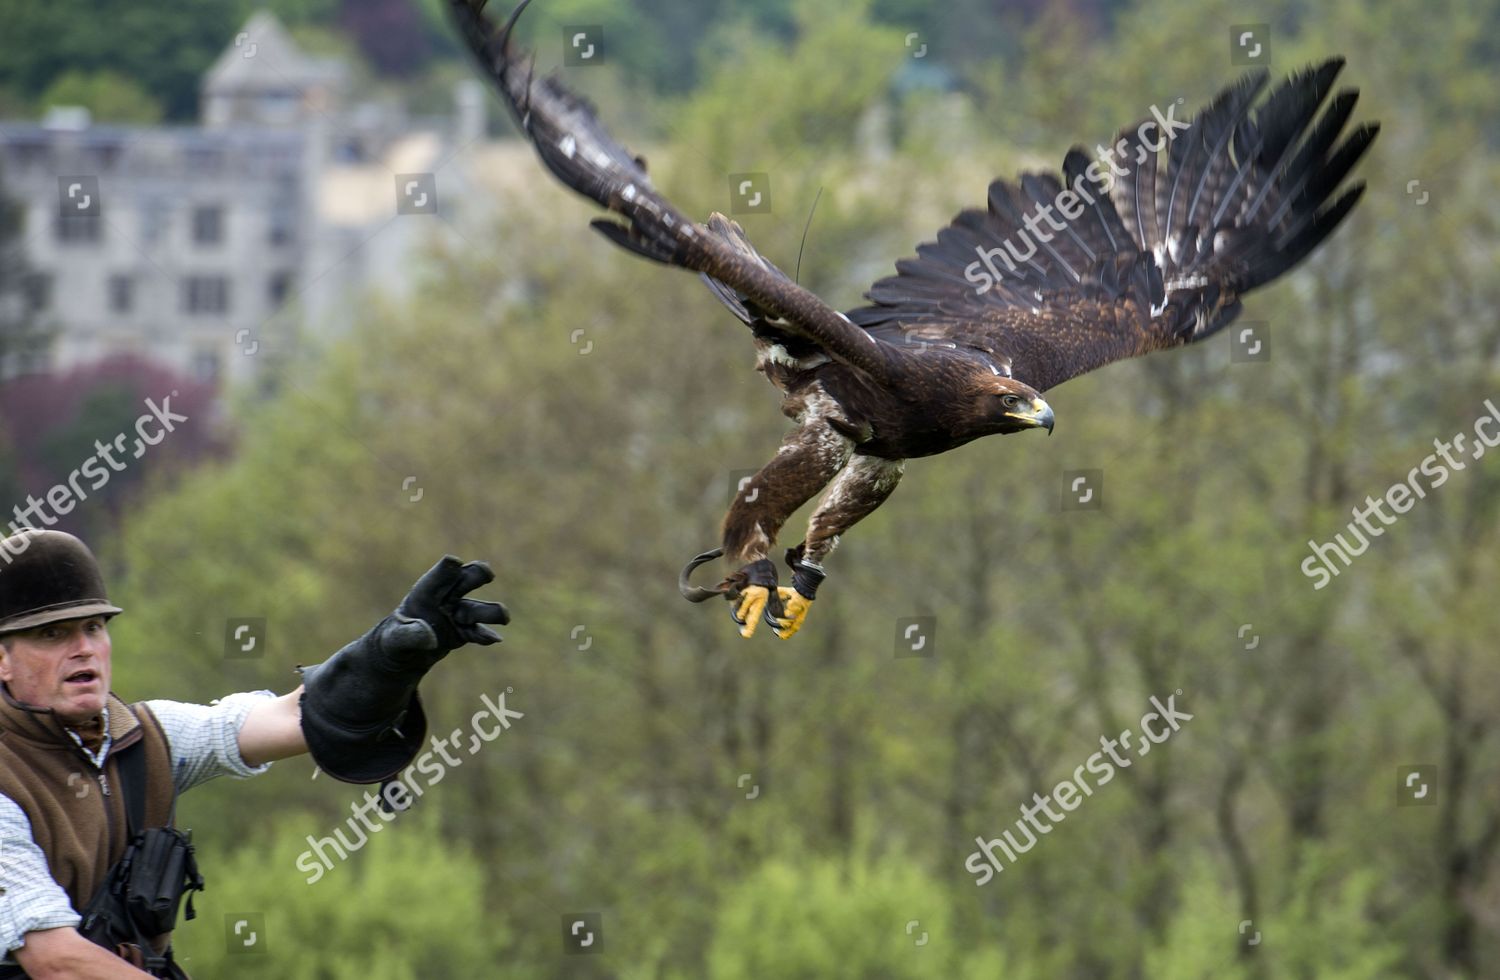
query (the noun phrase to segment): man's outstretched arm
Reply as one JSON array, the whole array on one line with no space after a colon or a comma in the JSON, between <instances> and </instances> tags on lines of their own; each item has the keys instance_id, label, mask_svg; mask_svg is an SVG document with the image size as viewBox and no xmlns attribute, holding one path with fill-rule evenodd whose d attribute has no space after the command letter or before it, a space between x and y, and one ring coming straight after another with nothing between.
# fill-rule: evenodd
<instances>
[{"instance_id":1,"label":"man's outstretched arm","mask_svg":"<svg viewBox=\"0 0 1500 980\"><path fill-rule=\"evenodd\" d=\"M247 715L238 735L238 745L243 762L252 767L306 753L309 749L302 730L300 702L304 689L300 686L292 692L255 705Z\"/></svg>"}]
</instances>

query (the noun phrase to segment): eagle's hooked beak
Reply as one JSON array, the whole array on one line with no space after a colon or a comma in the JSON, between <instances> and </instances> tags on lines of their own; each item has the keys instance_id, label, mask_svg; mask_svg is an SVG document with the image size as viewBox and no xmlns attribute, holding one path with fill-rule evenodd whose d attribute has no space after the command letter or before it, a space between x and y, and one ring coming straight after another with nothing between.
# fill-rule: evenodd
<instances>
[{"instance_id":1,"label":"eagle's hooked beak","mask_svg":"<svg viewBox=\"0 0 1500 980\"><path fill-rule=\"evenodd\" d=\"M1038 398L1033 400L1029 408L1021 411L1005 413L1009 416L1025 423L1030 426L1045 428L1051 434L1054 427L1054 411L1044 400Z\"/></svg>"}]
</instances>

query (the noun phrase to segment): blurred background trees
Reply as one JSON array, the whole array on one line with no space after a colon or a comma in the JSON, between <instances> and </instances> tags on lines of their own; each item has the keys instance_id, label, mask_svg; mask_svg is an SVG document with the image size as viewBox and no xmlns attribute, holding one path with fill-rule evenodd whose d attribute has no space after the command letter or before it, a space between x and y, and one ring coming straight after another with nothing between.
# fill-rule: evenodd
<instances>
[{"instance_id":1,"label":"blurred background trees","mask_svg":"<svg viewBox=\"0 0 1500 980\"><path fill-rule=\"evenodd\" d=\"M591 214L520 154L492 235L431 252L426 285L409 305L366 300L357 337L329 346L310 338L264 399L233 401L234 450L146 480L127 512L92 543L117 572L116 687L127 696L206 700L235 689L293 687L292 664L319 661L385 613L443 551L491 560L516 620L503 647L455 653L423 688L436 733L465 725L487 692L526 714L346 864L311 886L293 863L307 836L328 836L360 794L293 761L248 784L206 786L183 801L211 886L178 944L202 977L1058 977L1490 976L1500 970L1494 854L1500 842L1500 669L1497 665L1500 465L1480 459L1420 503L1323 591L1297 570L1306 551L1499 398L1496 5L1333 4L1265 7L1278 74L1337 51L1383 135L1358 173L1371 187L1355 217L1308 264L1247 304L1273 345L1269 363L1231 364L1226 339L1092 374L1056 391L1057 438L989 440L910 466L902 489L840 548L810 625L792 642L738 640L721 605L687 607L673 585L684 560L713 544L737 474L769 459L784 425L743 333L696 280L624 256L585 228ZM843 307L999 176L1044 166L1181 96L1190 112L1241 70L1229 64L1229 27L1249 16L1227 2L1042 5L558 3L538 3L527 37L558 38L562 23L603 23L621 89L599 90L588 71L568 77L612 109L607 120L688 214L728 209L727 174L769 173L772 213L739 217L765 254ZM0 85L31 99L70 70L104 70L104 37L175 21L149 45L119 44L107 61L177 119L191 100L172 79L197 42L210 59L244 11L216 5L139 9L117 24L55 4L17 10L0 48ZM1139 715L1174 690L1195 720L1104 788L996 879L976 889L964 858ZM437 0L413 6L272 3L294 28L347 31L379 73L412 79L454 67ZM603 914L603 953L565 955L562 920L584 910ZM1103 509L1063 510L1064 471L1103 470ZM225 916L264 914L266 954L228 955ZM254 616L268 622L259 658L227 657L225 622ZM1397 806L1400 771L1436 765L1433 806ZM934 617L932 656L899 657L897 621ZM385 18L416 18L409 51L379 48ZM66 425L48 445L69 459Z\"/></svg>"}]
</instances>

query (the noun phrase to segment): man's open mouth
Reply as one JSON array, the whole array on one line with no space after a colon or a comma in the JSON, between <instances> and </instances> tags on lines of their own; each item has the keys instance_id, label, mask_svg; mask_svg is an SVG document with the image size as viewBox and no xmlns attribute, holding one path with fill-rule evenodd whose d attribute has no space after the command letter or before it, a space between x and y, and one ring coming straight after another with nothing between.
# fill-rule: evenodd
<instances>
[{"instance_id":1,"label":"man's open mouth","mask_svg":"<svg viewBox=\"0 0 1500 980\"><path fill-rule=\"evenodd\" d=\"M99 678L98 672L92 669L84 669L75 672L65 677L65 683L72 684L91 684L97 682Z\"/></svg>"}]
</instances>

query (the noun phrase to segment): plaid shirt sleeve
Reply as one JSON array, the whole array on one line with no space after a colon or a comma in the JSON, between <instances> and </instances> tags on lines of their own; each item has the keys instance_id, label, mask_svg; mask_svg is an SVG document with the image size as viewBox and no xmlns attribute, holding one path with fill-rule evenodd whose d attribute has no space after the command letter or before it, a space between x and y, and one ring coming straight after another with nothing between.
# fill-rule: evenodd
<instances>
[{"instance_id":1,"label":"plaid shirt sleeve","mask_svg":"<svg viewBox=\"0 0 1500 980\"><path fill-rule=\"evenodd\" d=\"M0 949L6 954L0 964L14 965L8 953L24 945L26 934L33 931L77 926L82 919L74 910L66 893L51 877L44 854L34 841L29 821L21 807L8 797L0 795Z\"/></svg>"},{"instance_id":2,"label":"plaid shirt sleeve","mask_svg":"<svg viewBox=\"0 0 1500 980\"><path fill-rule=\"evenodd\" d=\"M167 738L173 763L175 788L181 793L223 774L243 778L266 772L271 763L255 767L247 766L238 749L238 735L248 713L256 705L277 696L269 690L230 695L207 705L161 700L148 701L147 705L158 719Z\"/></svg>"}]
</instances>

